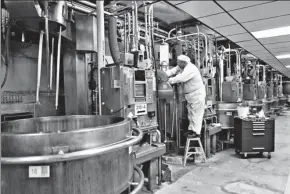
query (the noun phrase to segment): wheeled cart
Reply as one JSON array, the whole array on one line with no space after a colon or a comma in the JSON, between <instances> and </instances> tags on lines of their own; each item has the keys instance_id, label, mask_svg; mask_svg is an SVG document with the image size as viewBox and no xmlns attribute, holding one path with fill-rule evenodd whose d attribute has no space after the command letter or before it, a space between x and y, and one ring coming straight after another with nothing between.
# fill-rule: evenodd
<instances>
[{"instance_id":1,"label":"wheeled cart","mask_svg":"<svg viewBox=\"0 0 290 194\"><path fill-rule=\"evenodd\" d=\"M236 117L234 120L234 136L235 152L240 155L243 155L245 159L249 154L258 153L262 156L264 152L268 152L268 158L271 159L271 152L274 152L275 142L275 119L273 118L265 119L265 121L253 121L249 119L243 119Z\"/></svg>"}]
</instances>

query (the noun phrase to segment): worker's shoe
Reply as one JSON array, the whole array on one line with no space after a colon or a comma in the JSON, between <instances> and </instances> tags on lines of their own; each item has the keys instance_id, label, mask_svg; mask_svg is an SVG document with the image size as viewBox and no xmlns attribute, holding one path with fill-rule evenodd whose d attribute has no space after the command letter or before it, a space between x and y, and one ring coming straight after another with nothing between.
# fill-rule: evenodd
<instances>
[{"instance_id":1,"label":"worker's shoe","mask_svg":"<svg viewBox=\"0 0 290 194\"><path fill-rule=\"evenodd\" d=\"M185 133L186 136L191 138L200 137L200 134L198 134L195 132L190 130L186 132Z\"/></svg>"}]
</instances>

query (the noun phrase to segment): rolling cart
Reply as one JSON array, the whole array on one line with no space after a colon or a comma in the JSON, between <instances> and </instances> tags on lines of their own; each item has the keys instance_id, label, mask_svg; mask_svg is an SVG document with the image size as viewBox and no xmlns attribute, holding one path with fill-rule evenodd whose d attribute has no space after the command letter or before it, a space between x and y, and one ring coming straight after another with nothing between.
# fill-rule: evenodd
<instances>
[{"instance_id":1,"label":"rolling cart","mask_svg":"<svg viewBox=\"0 0 290 194\"><path fill-rule=\"evenodd\" d=\"M264 121L254 121L250 119L242 119L237 116L234 120L234 129L235 133L234 137L235 151L237 154L242 155L247 159L248 154L254 153L258 153L262 156L264 152L268 152L268 159L272 158L271 157L271 152L274 152L275 142L275 122L274 118L265 119Z\"/></svg>"}]
</instances>

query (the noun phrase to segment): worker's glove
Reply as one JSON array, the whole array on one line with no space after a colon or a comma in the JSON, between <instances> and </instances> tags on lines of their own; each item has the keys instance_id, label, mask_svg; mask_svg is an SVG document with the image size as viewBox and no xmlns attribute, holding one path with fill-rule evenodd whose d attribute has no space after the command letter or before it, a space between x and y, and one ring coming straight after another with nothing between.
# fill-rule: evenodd
<instances>
[{"instance_id":1,"label":"worker's glove","mask_svg":"<svg viewBox=\"0 0 290 194\"><path fill-rule=\"evenodd\" d=\"M172 78L169 78L168 82L171 84L173 84Z\"/></svg>"}]
</instances>

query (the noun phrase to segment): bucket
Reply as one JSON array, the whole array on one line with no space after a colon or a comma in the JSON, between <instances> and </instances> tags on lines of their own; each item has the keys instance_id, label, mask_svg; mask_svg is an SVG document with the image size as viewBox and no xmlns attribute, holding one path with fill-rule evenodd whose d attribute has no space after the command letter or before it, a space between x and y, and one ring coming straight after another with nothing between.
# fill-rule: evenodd
<instances>
[{"instance_id":1,"label":"bucket","mask_svg":"<svg viewBox=\"0 0 290 194\"><path fill-rule=\"evenodd\" d=\"M249 113L249 107L245 107L239 106L237 107L238 117L243 118L247 117Z\"/></svg>"}]
</instances>

